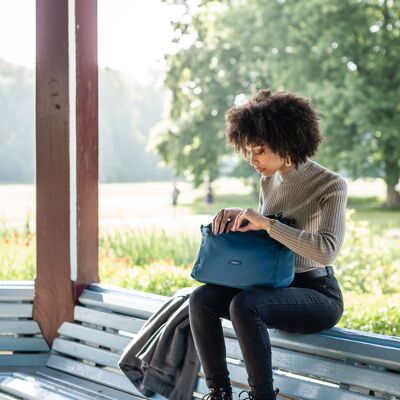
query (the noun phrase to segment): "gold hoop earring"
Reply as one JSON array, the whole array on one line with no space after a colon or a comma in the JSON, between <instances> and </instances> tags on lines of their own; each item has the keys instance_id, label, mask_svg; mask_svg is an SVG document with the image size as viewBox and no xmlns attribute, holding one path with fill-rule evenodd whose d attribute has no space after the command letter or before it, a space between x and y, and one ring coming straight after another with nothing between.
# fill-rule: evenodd
<instances>
[{"instance_id":1,"label":"gold hoop earring","mask_svg":"<svg viewBox=\"0 0 400 400\"><path fill-rule=\"evenodd\" d=\"M285 165L286 167L290 167L292 166L292 162L290 158L291 157L286 157L285 160Z\"/></svg>"}]
</instances>

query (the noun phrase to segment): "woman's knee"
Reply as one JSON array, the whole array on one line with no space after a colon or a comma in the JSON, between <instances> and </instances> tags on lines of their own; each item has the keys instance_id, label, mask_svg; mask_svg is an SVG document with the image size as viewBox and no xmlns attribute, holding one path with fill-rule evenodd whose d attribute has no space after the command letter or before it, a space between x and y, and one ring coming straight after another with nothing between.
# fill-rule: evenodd
<instances>
[{"instance_id":1,"label":"woman's knee","mask_svg":"<svg viewBox=\"0 0 400 400\"><path fill-rule=\"evenodd\" d=\"M256 292L250 289L251 290L246 290L241 292L234 296L230 303L229 310L231 318L239 318L243 317L248 318L253 318L258 316L257 301L257 296Z\"/></svg>"},{"instance_id":2,"label":"woman's knee","mask_svg":"<svg viewBox=\"0 0 400 400\"><path fill-rule=\"evenodd\" d=\"M189 306L191 310L202 308L210 302L213 296L213 292L212 288L208 285L202 285L193 290L189 298Z\"/></svg>"}]
</instances>

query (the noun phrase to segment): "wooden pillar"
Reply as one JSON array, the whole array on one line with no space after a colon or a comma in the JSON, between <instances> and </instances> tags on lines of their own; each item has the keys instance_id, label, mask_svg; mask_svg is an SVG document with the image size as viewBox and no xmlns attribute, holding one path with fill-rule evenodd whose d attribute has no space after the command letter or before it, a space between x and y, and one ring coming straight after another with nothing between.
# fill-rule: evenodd
<instances>
[{"instance_id":1,"label":"wooden pillar","mask_svg":"<svg viewBox=\"0 0 400 400\"><path fill-rule=\"evenodd\" d=\"M36 180L37 202L37 274L35 282L34 319L38 321L45 339L51 344L61 323L73 319L73 308L77 297L87 284L99 281L98 274L98 79L97 56L97 0L36 0L36 7L36 54Z\"/></svg>"}]
</instances>

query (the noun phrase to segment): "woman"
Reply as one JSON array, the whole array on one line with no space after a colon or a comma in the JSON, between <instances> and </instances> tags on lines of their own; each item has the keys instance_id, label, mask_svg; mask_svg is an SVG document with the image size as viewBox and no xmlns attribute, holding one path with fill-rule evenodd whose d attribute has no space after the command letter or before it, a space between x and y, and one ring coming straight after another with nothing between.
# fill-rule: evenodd
<instances>
[{"instance_id":1,"label":"woman","mask_svg":"<svg viewBox=\"0 0 400 400\"><path fill-rule=\"evenodd\" d=\"M244 105L231 108L226 115L226 133L228 141L239 151L248 157L250 163L261 175L258 213L252 209L229 208L220 210L213 219L212 226L213 235L233 231L266 230L271 237L295 252L295 278L289 288L260 288L244 290L209 284L196 288L190 296L189 311L191 328L196 348L206 376L206 382L211 391L206 397L210 399L232 399L232 391L226 363L226 352L220 317L231 320L244 358L250 391L246 391L249 399L262 400L275 399L279 390L273 387L271 359L271 348L267 327L294 333L313 333L333 327L339 320L343 312L343 301L341 291L330 265L338 255L344 238L347 185L341 177L308 158L315 154L322 139L316 112L308 100L294 93L279 92L273 95L270 90L262 90ZM296 219L295 228L264 216L282 212L284 217ZM241 228L243 221L249 223Z\"/></svg>"}]
</instances>

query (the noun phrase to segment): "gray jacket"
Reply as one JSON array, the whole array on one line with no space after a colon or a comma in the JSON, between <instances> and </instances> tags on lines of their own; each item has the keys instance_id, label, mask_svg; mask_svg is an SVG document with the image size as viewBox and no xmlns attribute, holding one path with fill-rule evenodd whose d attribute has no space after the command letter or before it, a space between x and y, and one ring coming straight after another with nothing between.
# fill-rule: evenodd
<instances>
[{"instance_id":1,"label":"gray jacket","mask_svg":"<svg viewBox=\"0 0 400 400\"><path fill-rule=\"evenodd\" d=\"M119 362L119 367L140 392L148 398L157 393L171 400L188 400L193 398L193 392L195 387L200 366L200 362L197 355L190 328L188 312L189 295L194 288L186 288L179 291L156 312L148 319L139 332L123 352Z\"/></svg>"}]
</instances>

